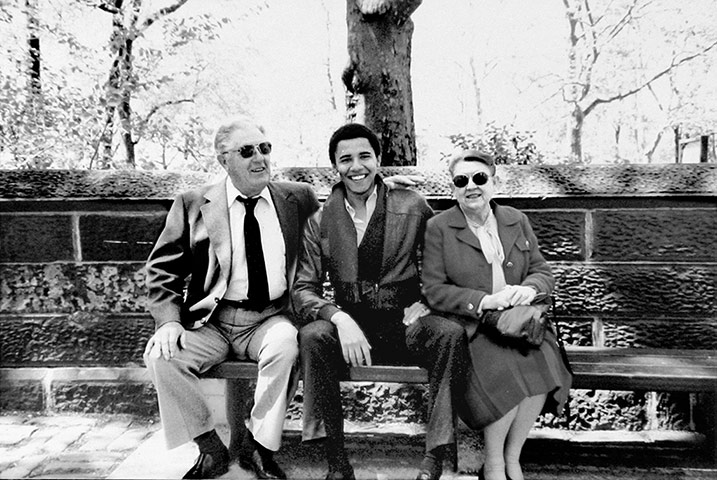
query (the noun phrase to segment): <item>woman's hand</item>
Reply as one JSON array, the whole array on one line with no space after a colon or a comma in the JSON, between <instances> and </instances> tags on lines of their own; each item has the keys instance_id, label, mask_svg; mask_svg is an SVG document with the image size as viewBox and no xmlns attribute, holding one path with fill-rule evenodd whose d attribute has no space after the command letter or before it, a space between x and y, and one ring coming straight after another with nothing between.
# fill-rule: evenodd
<instances>
[{"instance_id":1,"label":"woman's hand","mask_svg":"<svg viewBox=\"0 0 717 480\"><path fill-rule=\"evenodd\" d=\"M502 310L510 306L511 306L510 301L511 292L505 288L493 294L486 295L483 299L481 306L482 310Z\"/></svg>"},{"instance_id":2,"label":"woman's hand","mask_svg":"<svg viewBox=\"0 0 717 480\"><path fill-rule=\"evenodd\" d=\"M482 309L487 310L502 310L509 307L519 305L529 305L535 299L537 292L533 287L518 285L508 285L500 291L490 295L485 296L482 305Z\"/></svg>"},{"instance_id":3,"label":"woman's hand","mask_svg":"<svg viewBox=\"0 0 717 480\"><path fill-rule=\"evenodd\" d=\"M506 287L511 293L509 297L509 301L511 306L520 305L528 305L532 303L536 296L537 292L535 288L529 286L517 285L511 285Z\"/></svg>"}]
</instances>

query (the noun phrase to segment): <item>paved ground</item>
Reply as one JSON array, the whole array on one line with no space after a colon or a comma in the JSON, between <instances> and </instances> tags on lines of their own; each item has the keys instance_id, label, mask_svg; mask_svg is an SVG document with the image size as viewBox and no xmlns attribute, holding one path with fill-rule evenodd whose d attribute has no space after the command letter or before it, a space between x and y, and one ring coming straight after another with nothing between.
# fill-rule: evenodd
<instances>
[{"instance_id":1,"label":"paved ground","mask_svg":"<svg viewBox=\"0 0 717 480\"><path fill-rule=\"evenodd\" d=\"M23 415L0 416L0 479L84 478L89 479L158 479L181 478L196 458L196 448L191 444L169 451L165 449L159 425L149 420L132 417L108 416L81 416L73 415L38 417ZM348 442L358 480L414 479L416 471L415 463L420 459L422 437L361 435L350 436ZM552 464L539 461L542 452L533 452L533 460L525 465L526 478L534 480L558 479L563 480L665 480L670 479L717 480L717 469L698 466L687 468L625 467L606 459L593 465L570 466L564 462ZM301 445L297 432L289 431L277 459L292 479L320 479L326 474L319 450ZM466 458L471 452L461 451L461 473L445 472L443 480L475 479L475 466L479 464L477 459ZM233 464L224 479L249 480L255 477ZM226 440L228 430L220 426L219 433Z\"/></svg>"}]
</instances>

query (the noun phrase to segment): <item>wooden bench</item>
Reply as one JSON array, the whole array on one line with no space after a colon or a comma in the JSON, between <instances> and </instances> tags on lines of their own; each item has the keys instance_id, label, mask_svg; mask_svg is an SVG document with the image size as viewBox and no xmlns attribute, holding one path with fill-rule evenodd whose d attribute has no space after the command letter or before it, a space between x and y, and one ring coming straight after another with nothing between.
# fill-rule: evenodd
<instances>
[{"instance_id":1,"label":"wooden bench","mask_svg":"<svg viewBox=\"0 0 717 480\"><path fill-rule=\"evenodd\" d=\"M622 348L568 347L567 351L574 374L573 387L579 389L600 390L705 392L714 395L714 399L709 401L714 405L713 418L717 413L717 363L717 350L689 350ZM427 383L428 378L426 369L415 366L363 366L351 368L347 381L362 382L415 383ZM256 365L251 362L229 361L216 366L204 374L203 378L242 379L248 380L256 378ZM713 447L710 453L713 461L717 463L717 444L713 421L710 441ZM456 449L454 449L453 468L457 469Z\"/></svg>"},{"instance_id":2,"label":"wooden bench","mask_svg":"<svg viewBox=\"0 0 717 480\"><path fill-rule=\"evenodd\" d=\"M569 347L567 350L574 374L573 388L587 389L710 392L717 393L717 350L683 350L627 348L621 349L589 347ZM407 383L427 383L428 379L426 370L416 366L363 366L351 368L348 381L361 381ZM239 362L234 361L223 363L206 372L202 377L209 378L225 378L252 379L256 377L256 365L251 362Z\"/></svg>"}]
</instances>

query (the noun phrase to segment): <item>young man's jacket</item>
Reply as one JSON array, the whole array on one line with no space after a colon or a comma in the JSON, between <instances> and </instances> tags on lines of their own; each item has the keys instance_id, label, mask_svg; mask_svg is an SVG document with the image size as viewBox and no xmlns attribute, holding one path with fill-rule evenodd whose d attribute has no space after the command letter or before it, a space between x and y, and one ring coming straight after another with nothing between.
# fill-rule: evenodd
<instances>
[{"instance_id":1,"label":"young man's jacket","mask_svg":"<svg viewBox=\"0 0 717 480\"><path fill-rule=\"evenodd\" d=\"M400 310L421 299L419 265L426 223L433 213L424 198L416 192L405 189L388 189L377 175L377 191L385 206L385 224L382 235L383 247L376 249L370 263L376 270L376 278L372 281L360 280L359 255L355 227L346 209L344 188L341 183L334 186L322 209L311 216L305 225L303 241L292 296L298 322L304 324L318 319L329 320L341 307L349 309L354 306L372 310ZM334 292L333 301L325 298L323 288L327 274ZM368 241L365 235L361 245ZM376 205L382 203L380 197Z\"/></svg>"},{"instance_id":2,"label":"young man's jacket","mask_svg":"<svg viewBox=\"0 0 717 480\"><path fill-rule=\"evenodd\" d=\"M230 274L232 250L225 179L217 183L183 193L176 197L167 215L164 228L151 253L146 266L148 294L148 309L155 320L157 328L168 322L179 322L187 329L198 328L206 323L218 302L226 292ZM290 288L296 267L297 253L305 219L320 207L315 194L309 185L291 182L271 182L268 187L276 209L285 244L287 284Z\"/></svg>"}]
</instances>

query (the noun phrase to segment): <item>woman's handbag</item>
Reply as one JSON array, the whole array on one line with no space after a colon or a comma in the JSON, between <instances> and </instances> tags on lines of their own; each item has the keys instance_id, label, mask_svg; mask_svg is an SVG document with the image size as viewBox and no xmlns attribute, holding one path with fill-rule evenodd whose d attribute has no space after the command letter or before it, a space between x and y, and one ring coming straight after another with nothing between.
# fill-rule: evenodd
<instances>
[{"instance_id":1,"label":"woman's handbag","mask_svg":"<svg viewBox=\"0 0 717 480\"><path fill-rule=\"evenodd\" d=\"M550 308L550 304L546 303L516 306L500 310L486 310L481 319L481 331L490 336L496 341L519 349L536 348L542 344L549 321L547 314Z\"/></svg>"}]
</instances>

